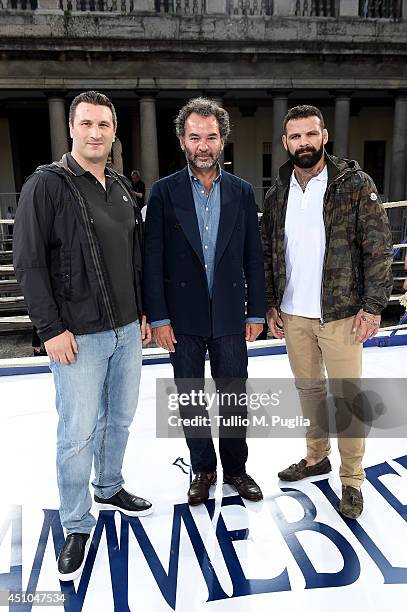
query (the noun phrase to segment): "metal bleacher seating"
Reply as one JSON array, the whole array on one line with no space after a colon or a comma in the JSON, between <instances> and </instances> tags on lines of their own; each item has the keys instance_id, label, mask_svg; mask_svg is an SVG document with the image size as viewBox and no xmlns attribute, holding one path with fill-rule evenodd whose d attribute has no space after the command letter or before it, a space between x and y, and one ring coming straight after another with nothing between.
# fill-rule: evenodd
<instances>
[{"instance_id":1,"label":"metal bleacher seating","mask_svg":"<svg viewBox=\"0 0 407 612\"><path fill-rule=\"evenodd\" d=\"M32 324L28 316L26 304L20 288L15 278L12 260L12 229L15 221L11 219L0 219L0 334L4 332L17 332L32 329ZM395 253L393 264L393 270L394 282L393 293L390 299L390 305L397 305L399 299L404 292L403 283L406 278L407 273L404 267L404 262L407 245L407 217L401 230L402 241L394 245ZM385 204L386 209L393 209L407 206L407 201L393 202Z\"/></svg>"},{"instance_id":2,"label":"metal bleacher seating","mask_svg":"<svg viewBox=\"0 0 407 612\"><path fill-rule=\"evenodd\" d=\"M27 308L20 288L15 278L12 260L12 229L15 221L11 219L0 219L0 332L19 331L33 328L31 322L27 314Z\"/></svg>"}]
</instances>

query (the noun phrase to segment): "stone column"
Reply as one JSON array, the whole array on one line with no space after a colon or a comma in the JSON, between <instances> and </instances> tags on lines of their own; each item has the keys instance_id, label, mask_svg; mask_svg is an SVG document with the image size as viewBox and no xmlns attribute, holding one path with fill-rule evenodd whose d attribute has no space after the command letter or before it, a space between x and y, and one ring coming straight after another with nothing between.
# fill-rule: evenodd
<instances>
[{"instance_id":1,"label":"stone column","mask_svg":"<svg viewBox=\"0 0 407 612\"><path fill-rule=\"evenodd\" d=\"M333 151L335 156L348 158L349 153L349 135L350 113L350 103L351 99L350 94L343 93L339 93L335 100L335 111L334 134L334 144Z\"/></svg>"},{"instance_id":2,"label":"stone column","mask_svg":"<svg viewBox=\"0 0 407 612\"><path fill-rule=\"evenodd\" d=\"M122 145L120 139L116 136L112 146L111 152L112 156L112 163L113 169L123 175L123 166Z\"/></svg>"},{"instance_id":3,"label":"stone column","mask_svg":"<svg viewBox=\"0 0 407 612\"><path fill-rule=\"evenodd\" d=\"M131 163L132 167L131 170L138 169L141 173L141 155L140 132L140 117L139 108L132 108L130 112L131 128Z\"/></svg>"},{"instance_id":4,"label":"stone column","mask_svg":"<svg viewBox=\"0 0 407 612\"><path fill-rule=\"evenodd\" d=\"M407 156L407 91L398 92L395 102L393 130L393 139L390 180L390 197L391 201L399 201L406 198L406 178Z\"/></svg>"},{"instance_id":5,"label":"stone column","mask_svg":"<svg viewBox=\"0 0 407 612\"><path fill-rule=\"evenodd\" d=\"M67 125L67 121L65 111L65 103L64 98L51 95L48 100L50 127L51 145L52 161L59 161L64 153L70 150L69 149Z\"/></svg>"},{"instance_id":6,"label":"stone column","mask_svg":"<svg viewBox=\"0 0 407 612\"><path fill-rule=\"evenodd\" d=\"M214 100L219 106L223 108L223 99L224 93L220 92L209 92L204 94L204 95L212 100ZM219 161L220 167L223 168L224 160L224 152L222 151Z\"/></svg>"},{"instance_id":7,"label":"stone column","mask_svg":"<svg viewBox=\"0 0 407 612\"><path fill-rule=\"evenodd\" d=\"M281 138L283 131L283 121L288 109L288 96L287 92L276 93L273 94L273 112L272 135L272 182L276 179L279 167L286 161L287 155L281 142Z\"/></svg>"},{"instance_id":8,"label":"stone column","mask_svg":"<svg viewBox=\"0 0 407 612\"><path fill-rule=\"evenodd\" d=\"M8 117L0 111L0 149L1 153L0 174L0 203L0 218L4 219L9 205L15 210L16 206L16 196L14 195L16 191L15 184L12 145L10 130L10 123ZM0 236L7 237L8 231L8 226L4 225L0 225Z\"/></svg>"},{"instance_id":9,"label":"stone column","mask_svg":"<svg viewBox=\"0 0 407 612\"><path fill-rule=\"evenodd\" d=\"M141 152L141 169L143 180L148 190L152 185L159 177L158 148L156 118L156 103L154 95L144 95L140 97L140 130Z\"/></svg>"}]
</instances>

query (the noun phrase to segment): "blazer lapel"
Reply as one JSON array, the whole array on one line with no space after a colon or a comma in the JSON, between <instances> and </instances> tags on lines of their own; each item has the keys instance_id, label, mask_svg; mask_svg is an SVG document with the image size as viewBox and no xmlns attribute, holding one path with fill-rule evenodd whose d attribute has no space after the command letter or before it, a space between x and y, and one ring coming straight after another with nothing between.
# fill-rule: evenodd
<instances>
[{"instance_id":1,"label":"blazer lapel","mask_svg":"<svg viewBox=\"0 0 407 612\"><path fill-rule=\"evenodd\" d=\"M176 176L175 184L172 190L171 195L173 202L175 214L182 229L191 246L204 267L204 260L202 246L199 229L192 192L189 174L187 167Z\"/></svg>"},{"instance_id":2,"label":"blazer lapel","mask_svg":"<svg viewBox=\"0 0 407 612\"><path fill-rule=\"evenodd\" d=\"M215 270L223 254L225 249L229 242L234 229L240 204L241 190L240 184L234 181L230 175L223 173L221 180L221 207L218 233L215 256Z\"/></svg>"}]
</instances>

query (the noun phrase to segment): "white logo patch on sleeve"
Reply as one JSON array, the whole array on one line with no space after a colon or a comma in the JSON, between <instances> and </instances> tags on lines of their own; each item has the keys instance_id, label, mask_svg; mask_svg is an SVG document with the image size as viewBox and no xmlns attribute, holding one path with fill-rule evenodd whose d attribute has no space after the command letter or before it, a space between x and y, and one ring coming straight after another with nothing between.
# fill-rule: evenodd
<instances>
[{"instance_id":1,"label":"white logo patch on sleeve","mask_svg":"<svg viewBox=\"0 0 407 612\"><path fill-rule=\"evenodd\" d=\"M378 198L377 194L373 192L370 194L370 198L372 201L376 201Z\"/></svg>"}]
</instances>

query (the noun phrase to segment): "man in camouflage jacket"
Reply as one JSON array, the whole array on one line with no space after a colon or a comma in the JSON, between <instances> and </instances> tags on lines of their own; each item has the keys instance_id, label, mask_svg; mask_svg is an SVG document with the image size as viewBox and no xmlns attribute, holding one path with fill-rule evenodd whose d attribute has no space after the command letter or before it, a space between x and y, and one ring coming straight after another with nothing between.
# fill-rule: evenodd
<instances>
[{"instance_id":1,"label":"man in camouflage jacket","mask_svg":"<svg viewBox=\"0 0 407 612\"><path fill-rule=\"evenodd\" d=\"M276 338L285 337L290 364L294 374L304 417L311 419L307 431L307 457L279 473L281 480L295 481L309 476L327 473L332 469L328 458L330 451L326 397L325 367L332 384L335 378L335 402L338 416L343 418L349 400L338 381L361 378L362 343L377 333L380 325L380 313L386 306L392 290L392 242L387 216L372 178L362 171L357 162L330 156L324 150L328 135L321 112L316 107L304 105L290 109L285 119L282 141L290 159L281 167L276 181L266 195L262 223L262 235L266 281L267 317L270 329ZM363 426L351 413L348 417L349 428L338 437L341 465L342 497L339 510L348 518L357 518L363 510L363 499L360 487L364 478L362 463L365 445Z\"/></svg>"}]
</instances>

